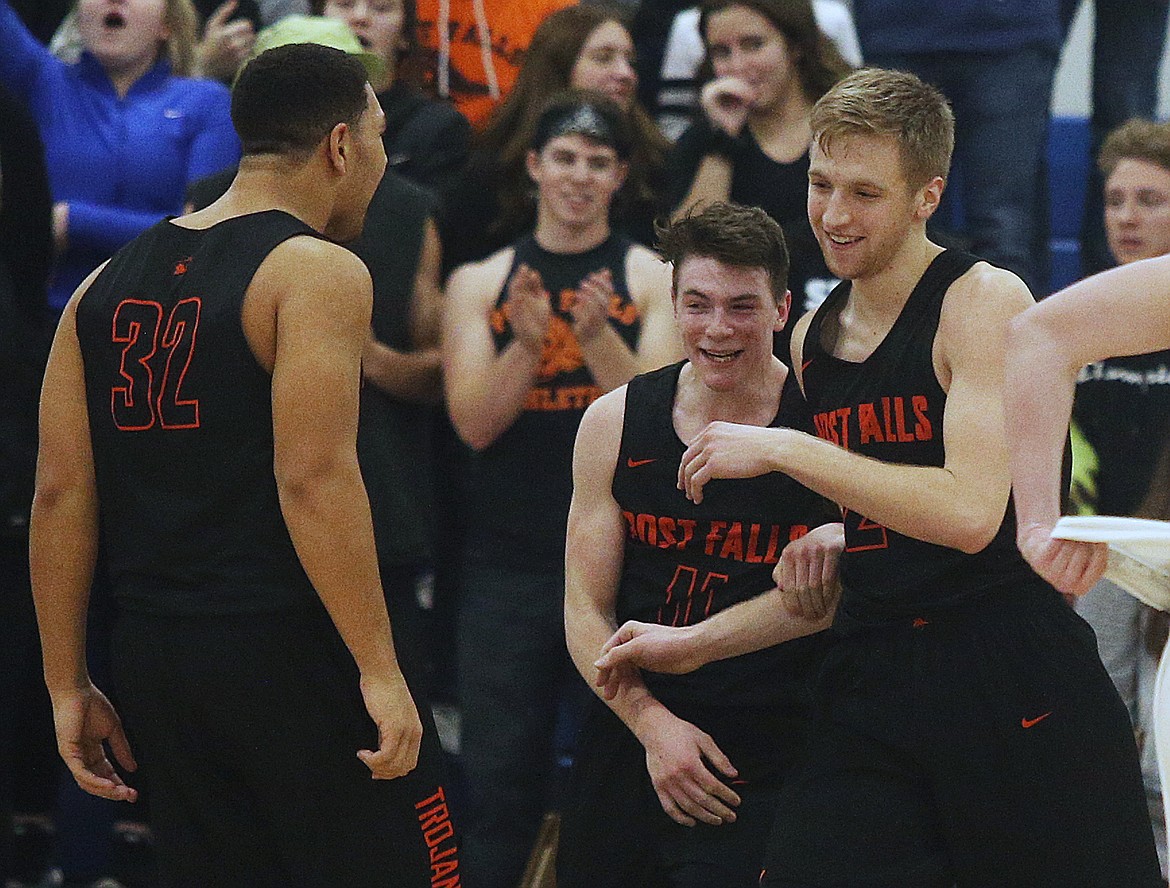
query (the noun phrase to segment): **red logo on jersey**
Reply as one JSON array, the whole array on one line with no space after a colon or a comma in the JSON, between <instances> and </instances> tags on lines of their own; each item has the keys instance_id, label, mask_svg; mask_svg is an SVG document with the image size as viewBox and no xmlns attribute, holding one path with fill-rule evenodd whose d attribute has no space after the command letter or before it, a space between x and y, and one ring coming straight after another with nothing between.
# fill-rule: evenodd
<instances>
[{"instance_id":1,"label":"red logo on jersey","mask_svg":"<svg viewBox=\"0 0 1170 888\"><path fill-rule=\"evenodd\" d=\"M173 274L177 277L183 275L187 272L190 261L191 263L194 258L189 256L176 263Z\"/></svg>"}]
</instances>

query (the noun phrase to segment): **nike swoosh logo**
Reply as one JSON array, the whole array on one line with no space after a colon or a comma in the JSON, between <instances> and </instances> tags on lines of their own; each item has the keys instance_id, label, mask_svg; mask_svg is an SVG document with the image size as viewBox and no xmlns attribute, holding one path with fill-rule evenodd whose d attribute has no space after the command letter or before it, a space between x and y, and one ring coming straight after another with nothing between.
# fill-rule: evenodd
<instances>
[{"instance_id":1,"label":"nike swoosh logo","mask_svg":"<svg viewBox=\"0 0 1170 888\"><path fill-rule=\"evenodd\" d=\"M636 460L632 458L627 458L627 466L630 468L634 468L655 462L657 458L644 459Z\"/></svg>"},{"instance_id":2,"label":"nike swoosh logo","mask_svg":"<svg viewBox=\"0 0 1170 888\"><path fill-rule=\"evenodd\" d=\"M1054 713L1050 711L1032 719L1021 718L1021 727L1027 729L1031 728Z\"/></svg>"}]
</instances>

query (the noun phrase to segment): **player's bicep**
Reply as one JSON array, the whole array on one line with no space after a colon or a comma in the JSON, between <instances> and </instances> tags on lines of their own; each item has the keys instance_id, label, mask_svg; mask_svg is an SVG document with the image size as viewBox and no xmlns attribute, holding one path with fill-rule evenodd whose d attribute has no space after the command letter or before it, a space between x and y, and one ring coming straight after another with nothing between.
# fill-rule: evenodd
<instances>
[{"instance_id":1,"label":"player's bicep","mask_svg":"<svg viewBox=\"0 0 1170 888\"><path fill-rule=\"evenodd\" d=\"M589 605L609 614L612 610L623 559L624 526L621 511L611 491L620 441L625 394L624 386L598 400L587 410L578 431L573 457L573 495L570 507L566 548L566 586L567 604Z\"/></svg>"},{"instance_id":2,"label":"player's bicep","mask_svg":"<svg viewBox=\"0 0 1170 888\"><path fill-rule=\"evenodd\" d=\"M295 275L288 277L276 311L275 357L272 374L272 401L275 455L278 475L311 474L337 457L350 455L356 438L361 354L369 334L372 291L369 275L361 261L347 251L334 247L297 256Z\"/></svg>"},{"instance_id":3,"label":"player's bicep","mask_svg":"<svg viewBox=\"0 0 1170 888\"><path fill-rule=\"evenodd\" d=\"M37 468L37 495L43 497L70 489L94 492L94 470L85 386L84 367L76 330L76 304L79 297L75 296L67 305L56 330L43 381L39 409L39 434Z\"/></svg>"},{"instance_id":4,"label":"player's bicep","mask_svg":"<svg viewBox=\"0 0 1170 888\"><path fill-rule=\"evenodd\" d=\"M1006 505L1011 482L1004 422L1004 368L1007 334L1011 319L1033 303L1025 286L1014 275L997 270L983 275L954 304L945 306L940 324L946 372L947 396L943 424L945 467L955 477L961 495L970 508L984 510L984 521L998 525ZM971 323L973 317L979 317L979 324Z\"/></svg>"}]
</instances>

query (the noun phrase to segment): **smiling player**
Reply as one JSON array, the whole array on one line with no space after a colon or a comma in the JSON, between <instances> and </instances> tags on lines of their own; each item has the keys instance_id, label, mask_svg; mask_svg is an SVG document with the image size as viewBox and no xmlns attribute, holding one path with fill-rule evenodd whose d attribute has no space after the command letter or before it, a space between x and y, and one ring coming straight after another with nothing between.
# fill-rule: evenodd
<instances>
[{"instance_id":1,"label":"smiling player","mask_svg":"<svg viewBox=\"0 0 1170 888\"><path fill-rule=\"evenodd\" d=\"M574 488L567 543L566 628L570 650L580 672L592 684L598 680L595 662L619 622L633 620L648 634L673 626L697 639L718 637L722 622L738 608L769 646L752 653L724 651L726 658L688 674L633 677L594 709L584 735L558 853L558 883L566 888L645 886L752 888L757 884L779 789L803 743L809 704L805 690L824 638L795 639L825 628L840 547L842 528L823 499L783 475L719 483L703 504L689 502L677 483L677 467L686 445L713 420L764 427L811 426L789 369L772 354L772 339L789 317L788 257L779 225L760 209L719 203L675 223L662 234L660 248L674 268L674 311L687 360L641 376L597 401L583 419L574 454ZM782 595L795 596L799 588L818 594L816 608L786 607ZM694 667L668 658L658 668L682 673Z\"/></svg>"}]
</instances>

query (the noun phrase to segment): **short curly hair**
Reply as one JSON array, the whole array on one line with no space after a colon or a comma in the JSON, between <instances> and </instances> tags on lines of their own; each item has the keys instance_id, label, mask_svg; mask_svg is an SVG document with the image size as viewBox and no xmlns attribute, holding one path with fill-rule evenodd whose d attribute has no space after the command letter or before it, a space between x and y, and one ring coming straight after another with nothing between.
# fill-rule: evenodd
<instances>
[{"instance_id":1,"label":"short curly hair","mask_svg":"<svg viewBox=\"0 0 1170 888\"><path fill-rule=\"evenodd\" d=\"M739 268L764 268L768 274L770 286L777 305L782 304L786 296L789 267L789 256L781 226L762 209L729 202L716 202L691 211L672 223L656 223L657 249L665 261L672 263L672 294L677 296L679 271L684 261L691 257L711 258L727 265Z\"/></svg>"}]
</instances>

